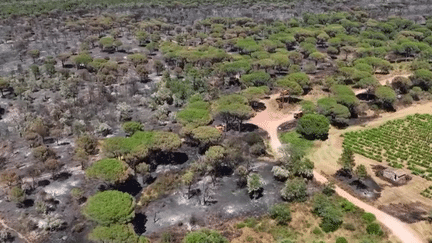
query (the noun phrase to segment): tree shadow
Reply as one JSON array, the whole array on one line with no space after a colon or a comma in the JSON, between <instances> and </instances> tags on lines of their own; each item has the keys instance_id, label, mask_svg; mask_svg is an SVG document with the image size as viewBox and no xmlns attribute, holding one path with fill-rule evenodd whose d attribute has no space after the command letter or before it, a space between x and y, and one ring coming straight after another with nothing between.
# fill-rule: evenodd
<instances>
[{"instance_id":1,"label":"tree shadow","mask_svg":"<svg viewBox=\"0 0 432 243\"><path fill-rule=\"evenodd\" d=\"M135 230L136 234L140 235L146 232L146 227L145 225L148 220L146 215L142 213L137 213L135 216L134 221L133 219L132 223L134 227L134 232Z\"/></svg>"}]
</instances>

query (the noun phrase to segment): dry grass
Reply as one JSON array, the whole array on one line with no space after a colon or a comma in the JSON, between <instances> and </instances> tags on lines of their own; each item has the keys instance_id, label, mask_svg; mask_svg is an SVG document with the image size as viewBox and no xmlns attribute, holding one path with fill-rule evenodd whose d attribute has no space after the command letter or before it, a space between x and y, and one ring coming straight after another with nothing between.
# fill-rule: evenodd
<instances>
[{"instance_id":1,"label":"dry grass","mask_svg":"<svg viewBox=\"0 0 432 243\"><path fill-rule=\"evenodd\" d=\"M241 229L242 233L239 237L232 239L231 243L272 243L276 241L274 239L270 234L262 232L257 232L250 228L246 227Z\"/></svg>"},{"instance_id":2,"label":"dry grass","mask_svg":"<svg viewBox=\"0 0 432 243\"><path fill-rule=\"evenodd\" d=\"M292 219L288 226L283 226L277 225L275 221L270 219L267 217L263 217L254 223L245 223L252 228L246 227L242 228L242 236L232 239L231 243L244 243L248 242L265 243L270 242L268 243L278 242L285 238L295 239L294 242L299 243L307 243L324 241L325 242L336 242L337 237L345 237L350 242L360 242L367 237L366 228L366 224L361 220L362 210L350 213L346 213L344 219L344 224L336 232L328 233L322 232L319 226L321 219L312 213L311 201L304 203L294 203L290 205ZM377 237L372 237L375 241L373 242L399 242L394 236L386 237L385 235L383 238ZM345 228L345 226L349 223L354 230L352 231ZM385 229L384 230L389 235L388 231Z\"/></svg>"}]
</instances>

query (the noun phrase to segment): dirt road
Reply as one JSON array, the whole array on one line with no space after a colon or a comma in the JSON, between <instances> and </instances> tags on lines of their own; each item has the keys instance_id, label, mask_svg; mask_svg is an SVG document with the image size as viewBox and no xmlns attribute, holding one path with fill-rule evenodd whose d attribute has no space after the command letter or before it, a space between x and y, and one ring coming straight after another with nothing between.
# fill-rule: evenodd
<instances>
[{"instance_id":1,"label":"dirt road","mask_svg":"<svg viewBox=\"0 0 432 243\"><path fill-rule=\"evenodd\" d=\"M368 212L372 213L376 216L377 220L390 229L390 231L404 243L421 243L426 242L420 238L415 231L410 228L410 226L372 206L356 198L347 192L336 186L336 193L354 204L358 207ZM270 143L272 148L277 156L282 155L279 151L282 145L278 137L278 128L282 123L294 120L293 113L284 114L274 109L272 109L274 100L278 95L271 95L270 99L260 101L266 105L267 109L256 114L257 115L247 122L257 126L267 131L270 137ZM321 183L326 183L327 179L316 171L314 171L314 178ZM364 92L364 90L359 90L354 93L358 94Z\"/></svg>"}]
</instances>

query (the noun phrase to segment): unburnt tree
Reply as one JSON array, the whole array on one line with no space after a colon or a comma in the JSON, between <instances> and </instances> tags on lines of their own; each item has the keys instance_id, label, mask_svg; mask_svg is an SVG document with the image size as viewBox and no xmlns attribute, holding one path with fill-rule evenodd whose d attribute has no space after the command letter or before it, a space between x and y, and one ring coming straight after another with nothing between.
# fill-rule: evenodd
<instances>
[{"instance_id":1,"label":"unburnt tree","mask_svg":"<svg viewBox=\"0 0 432 243\"><path fill-rule=\"evenodd\" d=\"M135 233L134 228L132 224L113 224L108 226L97 226L89 233L88 237L92 242L103 243L109 242L112 243L149 243L148 239L144 236L139 236Z\"/></svg>"},{"instance_id":2,"label":"unburnt tree","mask_svg":"<svg viewBox=\"0 0 432 243\"><path fill-rule=\"evenodd\" d=\"M213 183L215 183L216 182L216 178L221 170L220 170L223 165L224 160L226 156L227 152L225 148L217 145L218 146L213 146L208 149L205 154L205 161L207 165L207 172L211 175Z\"/></svg>"},{"instance_id":3,"label":"unburnt tree","mask_svg":"<svg viewBox=\"0 0 432 243\"><path fill-rule=\"evenodd\" d=\"M284 187L281 191L281 196L284 200L289 201L297 201L301 202L306 200L307 196L307 186L305 180L302 178L293 178L295 179L288 180L285 182L285 186Z\"/></svg>"},{"instance_id":4,"label":"unburnt tree","mask_svg":"<svg viewBox=\"0 0 432 243\"><path fill-rule=\"evenodd\" d=\"M378 87L375 91L375 94L379 102L383 108L391 108L393 107L393 103L395 102L397 97L395 92L392 88L385 86L380 86L382 87Z\"/></svg>"},{"instance_id":5,"label":"unburnt tree","mask_svg":"<svg viewBox=\"0 0 432 243\"><path fill-rule=\"evenodd\" d=\"M147 56L143 54L139 53L135 53L137 54L132 54L127 56L128 60L130 60L135 67L138 67L136 66L140 65L144 64L148 62Z\"/></svg>"},{"instance_id":6,"label":"unburnt tree","mask_svg":"<svg viewBox=\"0 0 432 243\"><path fill-rule=\"evenodd\" d=\"M216 116L220 117L223 121L226 124L227 128L232 128L235 124L240 132L243 121L248 119L252 116L253 112L252 108L249 106L247 98L241 95L235 94L231 95L221 96L214 104L213 110Z\"/></svg>"},{"instance_id":7,"label":"unburnt tree","mask_svg":"<svg viewBox=\"0 0 432 243\"><path fill-rule=\"evenodd\" d=\"M81 54L74 56L72 59L75 64L77 69L80 69L82 67L86 67L93 59L89 54L85 53L81 53Z\"/></svg>"},{"instance_id":8,"label":"unburnt tree","mask_svg":"<svg viewBox=\"0 0 432 243\"><path fill-rule=\"evenodd\" d=\"M354 173L361 179L365 179L368 175L366 167L362 164L361 164L357 166Z\"/></svg>"},{"instance_id":9,"label":"unburnt tree","mask_svg":"<svg viewBox=\"0 0 432 243\"><path fill-rule=\"evenodd\" d=\"M92 178L104 181L105 182L113 184L120 183L126 181L130 176L130 172L127 167L122 161L115 159L103 159L96 162L86 169L86 175L88 178Z\"/></svg>"},{"instance_id":10,"label":"unburnt tree","mask_svg":"<svg viewBox=\"0 0 432 243\"><path fill-rule=\"evenodd\" d=\"M131 195L119 191L109 190L110 191L98 192L93 196L89 198L85 206L82 211L83 215L87 218L103 226L108 226L114 224L125 224L130 222L135 217L135 213L134 209L136 204L134 199Z\"/></svg>"},{"instance_id":11,"label":"unburnt tree","mask_svg":"<svg viewBox=\"0 0 432 243\"><path fill-rule=\"evenodd\" d=\"M187 198L190 199L192 195L191 194L191 186L193 185L195 178L195 174L193 170L188 170L184 175L183 173L182 180L183 184L187 186L188 188L187 194Z\"/></svg>"},{"instance_id":12,"label":"unburnt tree","mask_svg":"<svg viewBox=\"0 0 432 243\"><path fill-rule=\"evenodd\" d=\"M132 136L135 132L139 131L143 131L144 129L143 125L140 122L131 121L123 123L122 128L124 132L130 136Z\"/></svg>"},{"instance_id":13,"label":"unburnt tree","mask_svg":"<svg viewBox=\"0 0 432 243\"><path fill-rule=\"evenodd\" d=\"M26 199L26 195L24 191L21 187L17 186L13 186L9 192L9 200L18 204L22 204L25 200Z\"/></svg>"},{"instance_id":14,"label":"unburnt tree","mask_svg":"<svg viewBox=\"0 0 432 243\"><path fill-rule=\"evenodd\" d=\"M304 136L309 139L324 139L327 137L329 129L329 122L327 118L325 116L316 114L306 114L298 121L297 128L296 128L298 132Z\"/></svg>"},{"instance_id":15,"label":"unburnt tree","mask_svg":"<svg viewBox=\"0 0 432 243\"><path fill-rule=\"evenodd\" d=\"M418 71L417 69L411 77L411 81L412 80L415 86L419 86L425 90L428 90L432 85L432 72L428 70L424 69L419 69Z\"/></svg>"},{"instance_id":16,"label":"unburnt tree","mask_svg":"<svg viewBox=\"0 0 432 243\"><path fill-rule=\"evenodd\" d=\"M309 58L315 62L315 65L318 65L318 63L323 62L325 60L326 56L324 53L318 52L314 52L309 55Z\"/></svg>"},{"instance_id":17,"label":"unburnt tree","mask_svg":"<svg viewBox=\"0 0 432 243\"><path fill-rule=\"evenodd\" d=\"M197 140L200 144L204 145L213 144L219 141L222 136L222 133L217 129L213 127L207 126L203 126L195 128L191 131L191 135L193 139Z\"/></svg>"},{"instance_id":18,"label":"unburnt tree","mask_svg":"<svg viewBox=\"0 0 432 243\"><path fill-rule=\"evenodd\" d=\"M253 174L249 174L247 178L247 186L249 195L254 199L258 198L262 192L264 184L263 178L259 174L255 173L251 173Z\"/></svg>"},{"instance_id":19,"label":"unburnt tree","mask_svg":"<svg viewBox=\"0 0 432 243\"><path fill-rule=\"evenodd\" d=\"M340 164L344 170L346 170L350 172L352 172L355 165L354 153L351 149L344 147L341 157L338 160L338 164Z\"/></svg>"},{"instance_id":20,"label":"unburnt tree","mask_svg":"<svg viewBox=\"0 0 432 243\"><path fill-rule=\"evenodd\" d=\"M259 71L257 72L253 72L249 74L246 74L241 77L241 82L247 86L259 86L268 85L271 79L269 74L263 71Z\"/></svg>"},{"instance_id":21,"label":"unburnt tree","mask_svg":"<svg viewBox=\"0 0 432 243\"><path fill-rule=\"evenodd\" d=\"M303 94L304 91L302 87L296 82L292 80L285 78L284 78L277 80L275 84L277 85L276 86L280 87L288 91L288 95L298 96Z\"/></svg>"}]
</instances>

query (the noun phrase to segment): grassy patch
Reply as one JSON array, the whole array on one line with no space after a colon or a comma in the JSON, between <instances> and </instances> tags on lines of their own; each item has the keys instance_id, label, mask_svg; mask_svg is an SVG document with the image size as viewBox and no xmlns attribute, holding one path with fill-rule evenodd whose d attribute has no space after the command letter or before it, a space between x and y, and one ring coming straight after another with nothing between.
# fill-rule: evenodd
<instances>
[{"instance_id":1,"label":"grassy patch","mask_svg":"<svg viewBox=\"0 0 432 243\"><path fill-rule=\"evenodd\" d=\"M305 152L311 148L312 148L313 144L313 141L308 140L304 138L298 133L295 131L290 131L292 132L287 132L280 134L279 138L282 143L285 144L290 144L294 146L302 148Z\"/></svg>"}]
</instances>

